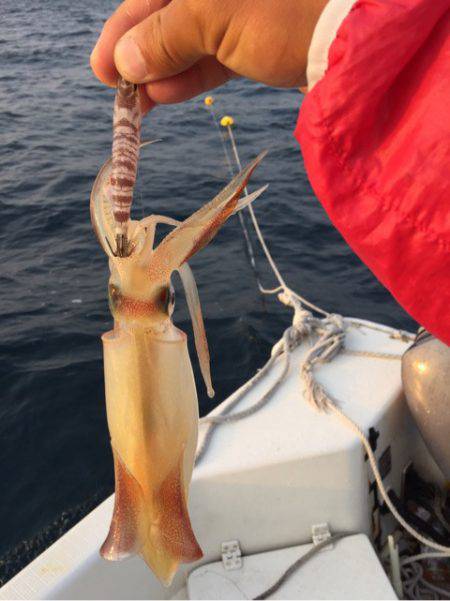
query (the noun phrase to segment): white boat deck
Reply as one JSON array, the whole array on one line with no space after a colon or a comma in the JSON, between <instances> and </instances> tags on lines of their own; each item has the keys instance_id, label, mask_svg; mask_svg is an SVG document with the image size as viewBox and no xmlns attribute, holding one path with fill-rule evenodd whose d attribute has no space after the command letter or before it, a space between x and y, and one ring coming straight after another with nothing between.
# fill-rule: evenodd
<instances>
[{"instance_id":1,"label":"white boat deck","mask_svg":"<svg viewBox=\"0 0 450 601\"><path fill-rule=\"evenodd\" d=\"M289 578L274 594L270 595L270 599L329 599L364 600L368 599L387 600L395 600L397 597L366 535L356 535L345 538L314 556ZM253 599L273 585L292 563L305 554L313 545L309 544L249 556L244 559L242 569L229 571L223 568L222 562L211 563L197 569L189 575L187 590L189 599L205 600L212 599L232 599L236 600Z\"/></svg>"}]
</instances>

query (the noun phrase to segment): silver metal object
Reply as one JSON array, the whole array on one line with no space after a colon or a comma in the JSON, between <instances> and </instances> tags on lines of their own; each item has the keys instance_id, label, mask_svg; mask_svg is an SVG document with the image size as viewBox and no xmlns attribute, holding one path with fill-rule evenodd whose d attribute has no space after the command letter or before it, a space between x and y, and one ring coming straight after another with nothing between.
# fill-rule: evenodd
<instances>
[{"instance_id":1,"label":"silver metal object","mask_svg":"<svg viewBox=\"0 0 450 601\"><path fill-rule=\"evenodd\" d=\"M423 329L418 335L413 345L407 350L402 359L402 378L404 390L409 407L427 447L446 478L450 480L450 347L435 338Z\"/></svg>"}]
</instances>

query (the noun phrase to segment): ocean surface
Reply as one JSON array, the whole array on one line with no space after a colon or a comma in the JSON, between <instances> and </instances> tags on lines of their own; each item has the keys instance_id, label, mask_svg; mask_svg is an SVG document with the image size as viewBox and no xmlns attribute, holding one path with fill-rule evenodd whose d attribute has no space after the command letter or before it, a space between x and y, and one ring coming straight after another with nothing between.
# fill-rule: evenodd
<instances>
[{"instance_id":1,"label":"ocean surface","mask_svg":"<svg viewBox=\"0 0 450 601\"><path fill-rule=\"evenodd\" d=\"M88 64L89 54L104 21L117 3L104 0L31 0L27 2L0 0L0 246L1 250L0 277L0 391L0 582L4 582L113 491L113 470L105 415L100 335L112 326L106 298L108 263L91 230L88 199L97 171L110 152L113 93L94 78ZM271 151L253 178L253 186L268 182L271 186L254 208L279 268L290 286L327 310L378 321L403 328L414 328L413 322L354 255L331 225L309 186L293 131L301 98L297 91L273 90L237 79L215 93L217 114L232 114L236 122L235 131L242 160L246 162L267 147ZM216 397L209 401L198 378L200 410L203 415L254 374L289 323L290 313L271 298L262 302L249 264L238 219L231 219L210 246L193 259L209 340ZM229 176L219 136L201 97L181 105L158 107L144 120L144 139L160 138L164 141L143 150L133 216L158 213L184 219L219 190ZM191 332L184 297L179 293L174 321L183 329ZM258 248L258 267L266 287L276 285Z\"/></svg>"}]
</instances>

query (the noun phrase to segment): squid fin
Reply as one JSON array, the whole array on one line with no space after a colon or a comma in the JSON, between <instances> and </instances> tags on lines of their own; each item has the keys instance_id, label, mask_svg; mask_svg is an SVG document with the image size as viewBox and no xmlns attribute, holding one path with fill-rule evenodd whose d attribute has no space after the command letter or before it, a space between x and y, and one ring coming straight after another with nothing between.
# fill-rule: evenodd
<instances>
[{"instance_id":1,"label":"squid fin","mask_svg":"<svg viewBox=\"0 0 450 601\"><path fill-rule=\"evenodd\" d=\"M178 269L185 293L188 307L193 327L195 342L200 368L207 391L208 396L211 398L215 395L212 383L210 369L210 358L207 339L202 314L200 301L194 276L190 267L187 263L183 263Z\"/></svg>"},{"instance_id":2,"label":"squid fin","mask_svg":"<svg viewBox=\"0 0 450 601\"><path fill-rule=\"evenodd\" d=\"M114 452L115 478L116 478L114 511L108 535L99 552L103 558L112 561L123 560L139 553L156 575L165 585L169 585L180 563L196 561L202 557L202 552L193 532L187 508L187 494L183 473L184 451L174 469L170 471L157 490L152 492L151 497L144 494L138 482L128 470L116 452Z\"/></svg>"},{"instance_id":3,"label":"squid fin","mask_svg":"<svg viewBox=\"0 0 450 601\"><path fill-rule=\"evenodd\" d=\"M167 476L155 493L153 499L155 513L143 546L141 552L144 559L164 585L168 586L171 582L179 564L192 562L201 558L203 554L192 529L187 506L187 493L184 481L183 471L184 452L179 462Z\"/></svg>"},{"instance_id":4,"label":"squid fin","mask_svg":"<svg viewBox=\"0 0 450 601\"><path fill-rule=\"evenodd\" d=\"M113 449L115 478L115 500L113 514L108 535L100 550L101 557L111 561L123 560L140 552L139 519L140 510L143 506L143 496L141 488L138 482L129 472L117 454Z\"/></svg>"}]
</instances>

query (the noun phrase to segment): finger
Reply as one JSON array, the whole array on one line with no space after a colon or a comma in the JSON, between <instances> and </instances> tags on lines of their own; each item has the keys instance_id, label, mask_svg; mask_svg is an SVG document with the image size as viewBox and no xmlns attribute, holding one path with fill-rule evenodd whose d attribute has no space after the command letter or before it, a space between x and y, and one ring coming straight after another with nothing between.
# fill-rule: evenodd
<instances>
[{"instance_id":1,"label":"finger","mask_svg":"<svg viewBox=\"0 0 450 601\"><path fill-rule=\"evenodd\" d=\"M226 68L213 57L206 57L185 71L174 76L151 83L145 84L145 89L148 96L151 100L159 104L165 104L182 102L221 85L230 79L236 76L233 72Z\"/></svg>"},{"instance_id":2,"label":"finger","mask_svg":"<svg viewBox=\"0 0 450 601\"><path fill-rule=\"evenodd\" d=\"M147 93L147 92L144 85L140 85L139 88L139 94L141 110L144 115L150 111L151 109L155 107L156 103L155 101L151 99Z\"/></svg>"},{"instance_id":3,"label":"finger","mask_svg":"<svg viewBox=\"0 0 450 601\"><path fill-rule=\"evenodd\" d=\"M193 65L200 59L208 54L212 55L215 51L208 51L204 46L204 39L202 23L205 19L205 10L200 10L198 17L193 7L197 3L184 0L173 0L168 5L151 15L127 32L117 43L114 56L117 69L125 79L138 83L154 81L181 73Z\"/></svg>"},{"instance_id":4,"label":"finger","mask_svg":"<svg viewBox=\"0 0 450 601\"><path fill-rule=\"evenodd\" d=\"M134 0L125 0L105 23L103 29L91 54L90 63L95 75L105 84L115 87L118 75L114 60L114 49L117 42L126 32L142 21L155 11L159 10L167 4L171 0L154 0L150 1Z\"/></svg>"}]
</instances>

